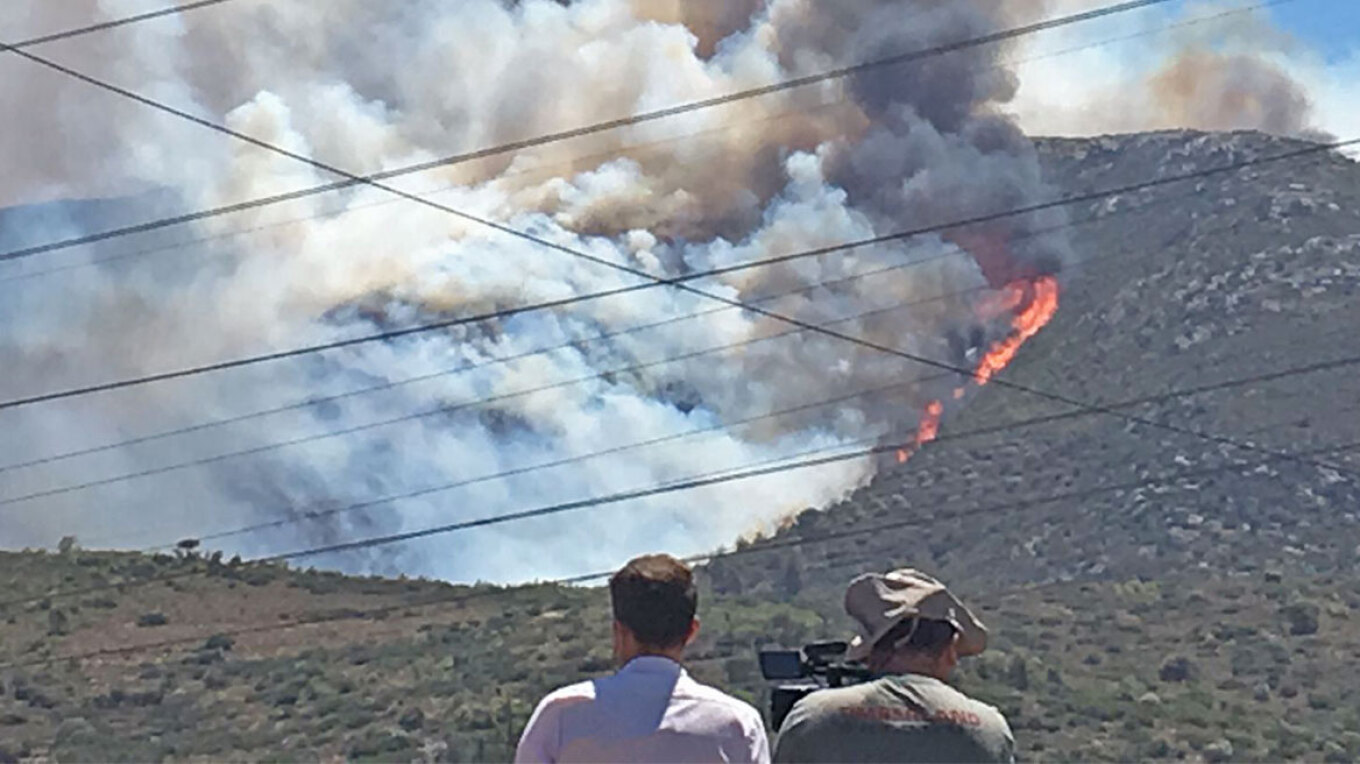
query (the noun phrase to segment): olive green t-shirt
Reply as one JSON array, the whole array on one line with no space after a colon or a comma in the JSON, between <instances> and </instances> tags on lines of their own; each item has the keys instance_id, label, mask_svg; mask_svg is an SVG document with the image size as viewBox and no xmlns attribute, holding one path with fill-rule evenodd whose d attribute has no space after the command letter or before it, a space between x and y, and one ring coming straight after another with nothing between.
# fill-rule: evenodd
<instances>
[{"instance_id":1,"label":"olive green t-shirt","mask_svg":"<svg viewBox=\"0 0 1360 764\"><path fill-rule=\"evenodd\" d=\"M1014 762L1014 740L1004 716L995 708L964 695L938 679L922 675L908 674L886 677L854 686L813 692L795 704L779 731L773 758L777 762Z\"/></svg>"}]
</instances>

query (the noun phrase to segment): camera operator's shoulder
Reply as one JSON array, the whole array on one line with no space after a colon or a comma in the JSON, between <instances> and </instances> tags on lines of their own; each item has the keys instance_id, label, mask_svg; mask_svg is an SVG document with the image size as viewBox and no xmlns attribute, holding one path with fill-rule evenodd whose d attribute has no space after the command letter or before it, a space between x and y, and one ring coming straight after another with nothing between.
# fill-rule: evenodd
<instances>
[{"instance_id":1,"label":"camera operator's shoulder","mask_svg":"<svg viewBox=\"0 0 1360 764\"><path fill-rule=\"evenodd\" d=\"M819 689L804 696L793 705L788 718L797 725L816 726L821 723L836 719L844 715L847 709L855 709L863 706L872 699L877 689L868 682L844 687ZM791 726L786 720L785 726Z\"/></svg>"},{"instance_id":2,"label":"camera operator's shoulder","mask_svg":"<svg viewBox=\"0 0 1360 764\"><path fill-rule=\"evenodd\" d=\"M881 692L881 682L873 680L836 688L823 688L811 693L799 701L800 704L806 702L810 706L820 706L835 707L845 705L855 705L861 703L867 698L875 696Z\"/></svg>"}]
</instances>

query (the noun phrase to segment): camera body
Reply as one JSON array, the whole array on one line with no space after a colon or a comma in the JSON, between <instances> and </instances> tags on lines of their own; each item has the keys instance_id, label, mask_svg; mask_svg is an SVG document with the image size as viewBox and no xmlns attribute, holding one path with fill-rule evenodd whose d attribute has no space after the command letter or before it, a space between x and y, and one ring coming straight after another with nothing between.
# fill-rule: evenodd
<instances>
[{"instance_id":1,"label":"camera body","mask_svg":"<svg viewBox=\"0 0 1360 764\"><path fill-rule=\"evenodd\" d=\"M766 680L779 683L771 688L771 727L777 731L794 704L803 697L817 690L850 685L869 680L870 671L862 664L843 661L848 645L845 641L811 643L797 650L761 650L758 656L762 675Z\"/></svg>"}]
</instances>

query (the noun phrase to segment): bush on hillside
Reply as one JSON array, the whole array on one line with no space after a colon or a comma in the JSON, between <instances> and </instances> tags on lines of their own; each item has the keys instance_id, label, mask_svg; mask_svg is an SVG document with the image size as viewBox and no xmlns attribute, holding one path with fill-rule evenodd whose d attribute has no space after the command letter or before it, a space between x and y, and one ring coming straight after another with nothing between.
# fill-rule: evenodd
<instances>
[{"instance_id":1,"label":"bush on hillside","mask_svg":"<svg viewBox=\"0 0 1360 764\"><path fill-rule=\"evenodd\" d=\"M1319 624L1320 609L1315 603L1304 601L1296 601L1281 608L1280 613L1288 629L1290 634L1298 636L1311 635L1318 632Z\"/></svg>"},{"instance_id":2,"label":"bush on hillside","mask_svg":"<svg viewBox=\"0 0 1360 764\"><path fill-rule=\"evenodd\" d=\"M145 613L137 617L136 624L139 627L156 627L165 625L169 622L167 616L160 612L154 611Z\"/></svg>"}]
</instances>

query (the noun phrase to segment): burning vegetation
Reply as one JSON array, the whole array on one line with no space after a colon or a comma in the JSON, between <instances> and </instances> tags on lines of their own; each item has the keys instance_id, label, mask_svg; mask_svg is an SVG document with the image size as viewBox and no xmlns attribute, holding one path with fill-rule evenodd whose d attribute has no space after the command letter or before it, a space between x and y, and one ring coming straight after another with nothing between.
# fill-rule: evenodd
<instances>
[{"instance_id":1,"label":"burning vegetation","mask_svg":"<svg viewBox=\"0 0 1360 764\"><path fill-rule=\"evenodd\" d=\"M1049 323L1058 310L1060 288L1056 276L1044 275L1031 280L1017 280L980 300L977 307L978 318L984 321L996 320L1008 312L1014 313L1010 323L1011 331L1006 337L993 343L981 357L972 375L972 380L979 388L988 384L1011 363L1022 346ZM918 423L913 446L899 449L896 453L897 464L903 464L923 445L934 440L938 435L944 408L941 400L935 399L926 404ZM958 386L951 392L954 400L963 400L967 391L966 386Z\"/></svg>"}]
</instances>

